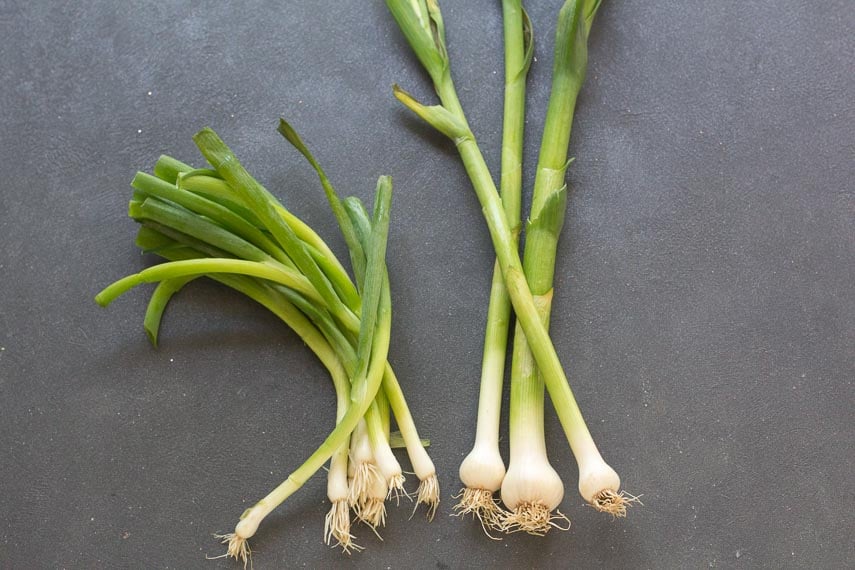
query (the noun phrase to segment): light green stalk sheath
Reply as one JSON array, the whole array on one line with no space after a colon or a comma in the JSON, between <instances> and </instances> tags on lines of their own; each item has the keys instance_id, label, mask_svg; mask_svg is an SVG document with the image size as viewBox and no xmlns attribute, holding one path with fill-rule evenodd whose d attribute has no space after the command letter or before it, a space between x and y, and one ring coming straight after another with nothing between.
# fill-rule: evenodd
<instances>
[{"instance_id":1,"label":"light green stalk sheath","mask_svg":"<svg viewBox=\"0 0 855 570\"><path fill-rule=\"evenodd\" d=\"M441 17L435 0L426 0L426 10L419 14L411 14L420 9L418 5L402 0L386 0L390 10L433 79L443 107L423 107L398 88L394 94L409 108L452 139L457 147L482 208L510 298L518 320L527 337L570 445L577 457L588 454L593 442L568 382L553 344L546 329L540 319L536 303L526 281L512 229L504 212L502 203L483 157L467 122L449 71ZM423 22L427 22L420 30L417 26Z\"/></svg>"}]
</instances>

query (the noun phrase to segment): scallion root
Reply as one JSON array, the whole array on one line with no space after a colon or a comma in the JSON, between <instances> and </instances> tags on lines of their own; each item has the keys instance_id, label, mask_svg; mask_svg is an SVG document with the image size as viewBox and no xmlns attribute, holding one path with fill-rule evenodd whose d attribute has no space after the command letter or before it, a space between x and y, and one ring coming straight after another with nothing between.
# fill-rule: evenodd
<instances>
[{"instance_id":1,"label":"scallion root","mask_svg":"<svg viewBox=\"0 0 855 570\"><path fill-rule=\"evenodd\" d=\"M358 551L364 549L353 541L354 537L350 532L350 507L347 500L340 500L332 503L330 510L325 517L324 534L324 539L326 544L334 547L339 545L344 553L348 554L352 551ZM335 539L335 545L331 542Z\"/></svg>"},{"instance_id":2,"label":"scallion root","mask_svg":"<svg viewBox=\"0 0 855 570\"><path fill-rule=\"evenodd\" d=\"M388 489L387 500L395 499L397 505L400 503L400 497L402 496L409 498L409 496L404 487L405 477L401 474L397 474L390 479L388 483Z\"/></svg>"},{"instance_id":3,"label":"scallion root","mask_svg":"<svg viewBox=\"0 0 855 570\"><path fill-rule=\"evenodd\" d=\"M501 525L501 530L508 533L523 532L537 536L544 536L552 527L561 530L570 530L570 520L564 515L558 511L552 512L544 504L539 503L522 503L515 509L505 515Z\"/></svg>"},{"instance_id":4,"label":"scallion root","mask_svg":"<svg viewBox=\"0 0 855 570\"><path fill-rule=\"evenodd\" d=\"M494 493L485 489L477 489L466 487L454 498L460 498L459 502L454 506L454 516L463 516L471 514L479 521L486 535L491 539L500 540L490 534L488 529L500 529L505 512L494 497Z\"/></svg>"},{"instance_id":5,"label":"scallion root","mask_svg":"<svg viewBox=\"0 0 855 570\"><path fill-rule=\"evenodd\" d=\"M227 552L224 556L234 558L235 560L243 562L244 569L246 569L248 563L252 568L252 551L246 539L239 536L235 533L229 533L227 534L216 534L215 538L221 539L222 544L227 544Z\"/></svg>"},{"instance_id":6,"label":"scallion root","mask_svg":"<svg viewBox=\"0 0 855 570\"><path fill-rule=\"evenodd\" d=\"M435 474L431 475L423 479L420 484L418 490L416 507L413 510L417 509L419 504L425 504L427 508L427 517L431 522L435 515L440 499L440 493L438 480Z\"/></svg>"},{"instance_id":7,"label":"scallion root","mask_svg":"<svg viewBox=\"0 0 855 570\"><path fill-rule=\"evenodd\" d=\"M385 502L387 494L387 484L375 466L374 470L368 479L364 493L353 507L359 519L369 525L377 535L377 528L385 525L385 521L386 511ZM356 469L358 474L359 468Z\"/></svg>"},{"instance_id":8,"label":"scallion root","mask_svg":"<svg viewBox=\"0 0 855 570\"><path fill-rule=\"evenodd\" d=\"M376 466L370 462L364 461L355 466L353 476L349 483L349 503L361 519L361 513L362 505L368 500L370 491L376 480L381 479L381 476Z\"/></svg>"},{"instance_id":9,"label":"scallion root","mask_svg":"<svg viewBox=\"0 0 855 570\"><path fill-rule=\"evenodd\" d=\"M362 504L358 515L359 519L366 523L374 529L376 534L376 528L385 526L385 518L386 514L385 501L383 498L369 498Z\"/></svg>"},{"instance_id":10,"label":"scallion root","mask_svg":"<svg viewBox=\"0 0 855 570\"><path fill-rule=\"evenodd\" d=\"M594 498L591 504L597 511L609 514L618 518L626 517L628 507L634 503L641 504L639 498L623 491L617 492L607 489L598 493Z\"/></svg>"}]
</instances>

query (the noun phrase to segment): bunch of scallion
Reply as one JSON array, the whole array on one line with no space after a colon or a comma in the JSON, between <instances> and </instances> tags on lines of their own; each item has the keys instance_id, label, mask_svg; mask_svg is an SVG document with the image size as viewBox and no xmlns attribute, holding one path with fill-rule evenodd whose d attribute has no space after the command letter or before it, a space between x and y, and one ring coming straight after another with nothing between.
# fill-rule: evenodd
<instances>
[{"instance_id":1,"label":"bunch of scallion","mask_svg":"<svg viewBox=\"0 0 855 570\"><path fill-rule=\"evenodd\" d=\"M259 302L295 331L329 371L337 396L337 425L314 453L280 485L241 515L234 532L220 536L228 546L227 555L246 562L250 554L247 540L254 535L261 521L329 461L327 495L332 504L324 525L325 542L340 545L345 552L359 549L351 532L350 511L374 529L385 524L385 500L405 494L403 470L392 452L392 443L406 448L419 483L416 505L424 502L432 518L440 497L434 465L424 449L396 376L387 360L391 321L390 290L385 258L392 187L390 177L380 177L371 215L356 197L341 200L314 157L292 127L283 120L278 131L305 157L317 173L348 247L354 281L324 241L249 174L214 131L206 128L195 135L195 143L211 167L197 169L165 155L158 160L151 175L140 172L133 178L129 215L141 225L137 238L138 247L168 260L113 283L98 294L95 300L104 307L137 284L157 282L144 319L145 330L155 346L162 315L171 297L192 279L206 276ZM390 434L391 415L396 420L400 433Z\"/></svg>"},{"instance_id":2,"label":"bunch of scallion","mask_svg":"<svg viewBox=\"0 0 855 570\"><path fill-rule=\"evenodd\" d=\"M567 154L576 99L585 77L587 62L587 36L601 0L566 0L558 15L551 91L525 235L524 258L519 255L521 176L526 78L533 54L532 26L519 0L503 0L505 77L503 141L499 193L464 113L452 79L441 10L436 0L386 0L389 10L432 81L441 104L426 107L396 85L393 93L402 104L454 142L482 207L497 257L492 282L485 337L475 445L460 467L460 478L465 486L456 509L459 514L471 513L479 519L485 530L494 529L542 534L568 520L556 510L564 497L563 483L547 459L544 432L544 384L547 389L579 467L578 487L583 498L597 510L623 517L634 497L621 491L619 475L603 460L584 421L548 332L558 238L563 225L567 191L564 175L569 164ZM512 307L516 317L511 369L510 422L510 462L506 471L498 446L499 423L505 358ZM500 507L492 495L499 490L505 508Z\"/></svg>"}]
</instances>

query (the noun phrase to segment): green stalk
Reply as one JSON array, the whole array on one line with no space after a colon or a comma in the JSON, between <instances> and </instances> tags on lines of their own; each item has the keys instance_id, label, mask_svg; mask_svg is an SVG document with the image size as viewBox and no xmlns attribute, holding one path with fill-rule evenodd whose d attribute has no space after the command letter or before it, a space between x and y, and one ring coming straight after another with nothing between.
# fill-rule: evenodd
<instances>
[{"instance_id":1,"label":"green stalk","mask_svg":"<svg viewBox=\"0 0 855 570\"><path fill-rule=\"evenodd\" d=\"M300 152L313 168L318 176L332 211L337 221L350 253L351 261L356 277L357 284L361 284L364 276L365 268L365 246L360 240L355 227L350 219L340 198L320 165L296 131L288 122L281 118L280 119L277 131L299 152Z\"/></svg>"},{"instance_id":2,"label":"green stalk","mask_svg":"<svg viewBox=\"0 0 855 570\"><path fill-rule=\"evenodd\" d=\"M355 312L359 312L361 300L346 271L330 248L310 227L280 204L275 198L268 194L269 199L275 212L300 240L348 308ZM250 223L257 218L248 207L243 197L239 194L224 180L206 175L191 175L193 171L185 171L178 179L179 187L189 193L203 196L240 215ZM262 222L256 222L263 228Z\"/></svg>"},{"instance_id":3,"label":"green stalk","mask_svg":"<svg viewBox=\"0 0 855 570\"><path fill-rule=\"evenodd\" d=\"M347 374L351 377L355 377L357 364L356 352L349 339L345 337L326 312L291 289L281 288L278 293L282 303L291 304L308 317L323 335L329 345L333 347ZM387 364L384 374L382 398L378 396L378 401L384 401L387 412L389 404L385 394L386 390L391 393L395 402L396 417L406 435L409 452L414 440L421 447L421 443L401 389L390 366ZM151 251L172 261L198 258L200 254L191 254L188 248L172 245L176 242L154 230L143 227L137 242L143 249ZM382 408L373 404L366 414L366 418L374 445L380 445L380 437L388 444L389 418L385 416ZM172 290L172 285L177 279L171 279L160 284L153 297L146 316L146 323L154 322L155 316L151 313L158 309L161 313L166 300L156 303L161 294L167 295L166 289ZM420 452L413 453L411 457L421 478L432 475L434 470L426 451L422 448ZM211 274L206 276L229 285L249 296L245 289L231 284L243 279L252 283L251 279L233 275ZM156 339L157 326L147 325L147 331L150 338ZM267 287L277 288L278 286L271 284ZM366 222L366 227L370 229L370 222ZM161 287L165 289L159 294ZM156 318L159 324L159 314Z\"/></svg>"},{"instance_id":4,"label":"green stalk","mask_svg":"<svg viewBox=\"0 0 855 570\"><path fill-rule=\"evenodd\" d=\"M250 509L243 514L230 543L230 554L239 554L244 541L252 536L263 518L300 488L339 448L346 443L351 433L370 405L381 383L383 368L390 340L391 310L390 299L384 294L379 305L377 326L371 350L372 354L367 375L353 384L351 392L351 403L346 412L332 432L312 455L282 483Z\"/></svg>"},{"instance_id":5,"label":"green stalk","mask_svg":"<svg viewBox=\"0 0 855 570\"><path fill-rule=\"evenodd\" d=\"M346 363L348 355L355 364L355 354L345 339L339 335L331 340L324 331L331 328L317 325L325 319L332 326L332 321L324 311L315 309L313 304L290 289L278 289L276 285L246 275L213 273L203 275L234 289L256 301L274 314L300 336L301 340L315 353L328 370L341 368L347 381L346 387L338 384L339 374L333 377L337 393L344 393L349 401L350 386L349 373ZM170 298L190 281L202 275L195 275L188 277L181 277L164 280L158 286L150 299L145 318L146 331L155 347L162 314ZM155 253L171 262L205 259L204 254L162 236L162 245ZM339 346L347 346L351 352L340 351ZM329 355L331 350L334 356L335 364ZM314 308L310 313L305 310L310 307ZM293 303L293 299L298 299L300 303Z\"/></svg>"},{"instance_id":6,"label":"green stalk","mask_svg":"<svg viewBox=\"0 0 855 570\"><path fill-rule=\"evenodd\" d=\"M180 277L195 276L213 273L232 273L266 279L293 289L317 303L324 302L305 277L283 267L274 266L268 263L233 259L206 258L172 262L157 265L121 279L110 285L96 295L95 301L102 306L107 306L116 298L134 287L143 283L151 283Z\"/></svg>"},{"instance_id":7,"label":"green stalk","mask_svg":"<svg viewBox=\"0 0 855 570\"><path fill-rule=\"evenodd\" d=\"M275 211L299 239L332 285L336 292L349 309L355 312L360 310L361 300L346 271L330 248L310 227L273 199L272 204ZM179 178L180 189L189 194L205 197L212 201L242 217L250 224L255 225L251 220L256 219L255 215L247 208L242 198L223 180L209 176L185 176ZM283 256L287 256L280 250Z\"/></svg>"},{"instance_id":8,"label":"green stalk","mask_svg":"<svg viewBox=\"0 0 855 570\"><path fill-rule=\"evenodd\" d=\"M391 436L391 410L388 398L384 389L379 390L375 399L377 406L381 423L381 426L387 441L389 441Z\"/></svg>"},{"instance_id":9,"label":"green stalk","mask_svg":"<svg viewBox=\"0 0 855 570\"><path fill-rule=\"evenodd\" d=\"M587 58L586 43L586 26L582 24L584 3L576 0L569 0L561 10L557 26L552 85L533 192L530 218L527 225L524 255L524 271L543 326L548 330L553 296L553 283L557 246L564 219L567 189L564 179L568 163L567 154L576 100L585 76ZM513 357L511 371L510 428L511 463L506 484L512 486L511 496L520 497L519 488L534 486L527 468L517 469L520 463L532 464L534 454L551 477L553 470L545 468L549 464L546 452L543 421L544 405L544 384L522 329L518 326L515 331ZM552 498L545 494L541 497L526 497L516 509L553 509ZM546 532L550 529L549 518L542 518L539 523L521 529L536 533ZM541 482L541 488L550 489L550 484ZM544 482L550 478L540 474ZM521 517L528 522L532 517Z\"/></svg>"}]
</instances>

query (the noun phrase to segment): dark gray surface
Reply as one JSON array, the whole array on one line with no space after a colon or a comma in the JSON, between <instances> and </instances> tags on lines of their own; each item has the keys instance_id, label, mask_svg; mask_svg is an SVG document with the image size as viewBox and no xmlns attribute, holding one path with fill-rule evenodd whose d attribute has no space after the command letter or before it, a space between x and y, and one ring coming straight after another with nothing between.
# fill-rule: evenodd
<instances>
[{"instance_id":1,"label":"dark gray surface","mask_svg":"<svg viewBox=\"0 0 855 570\"><path fill-rule=\"evenodd\" d=\"M151 262L133 247L134 224L125 217L129 178L164 152L197 162L190 136L203 125L214 126L260 179L343 253L343 245L313 174L274 132L281 113L301 131L342 192L368 198L379 173L393 174L396 184L389 256L395 307L392 357L421 428L430 438L444 493L435 522L392 507L383 543L358 528L366 552L347 558L321 544L325 478L319 474L265 522L254 541L256 568L354 566L370 568L555 567L659 568L738 567L842 568L855 559L852 539L855 336L853 193L855 146L853 14L851 2L605 2L593 30L588 80L579 103L572 146L571 199L557 273L554 338L593 433L629 490L642 494L645 505L618 522L584 508L575 490L576 466L552 415L547 426L552 460L568 486L562 509L575 521L571 532L491 542L473 522L450 518L457 466L471 444L492 251L476 200L450 145L408 116L390 96L393 81L432 101L429 87L381 2L267 2L243 8L199 2L0 2L0 244L0 568L236 568L234 562L203 560L222 551L210 534L230 530L243 509L269 490L309 453L333 422L332 391L321 367L295 337L262 309L213 283L196 283L176 298L165 319L161 350L150 349L141 327L147 291L138 289L103 311L91 299L100 287ZM458 89L490 165L499 164L502 66L498 3L446 1L444 9ZM530 85L526 180L531 182L548 89L553 21L559 2L528 2L539 40Z\"/></svg>"}]
</instances>

